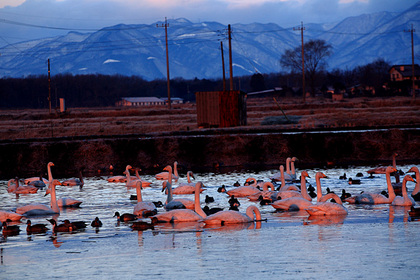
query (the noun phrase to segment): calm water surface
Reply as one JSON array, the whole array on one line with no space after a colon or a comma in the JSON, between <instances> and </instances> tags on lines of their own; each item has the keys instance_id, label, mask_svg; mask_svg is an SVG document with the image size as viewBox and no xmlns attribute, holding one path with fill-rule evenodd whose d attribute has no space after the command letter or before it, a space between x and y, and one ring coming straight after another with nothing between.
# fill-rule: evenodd
<instances>
[{"instance_id":1,"label":"calm water surface","mask_svg":"<svg viewBox=\"0 0 420 280\"><path fill-rule=\"evenodd\" d=\"M263 277L275 279L419 279L420 222L411 220L406 208L386 205L360 206L345 204L350 214L343 218L336 217L312 219L304 212L275 212L271 206L262 206L241 198L240 212L244 212L247 206L253 204L258 205L266 222L215 228L203 228L196 224L157 225L154 230L134 231L125 223L117 223L114 212L132 213L135 203L128 198L135 193L135 189L127 189L123 183L109 183L104 178L86 178L84 188L57 186L57 197L70 197L84 201L79 209L62 210L57 220L84 220L90 223L97 216L104 224L98 231L89 226L84 230L72 233L60 233L53 235L50 230L45 234L26 235L25 218L20 225L22 231L16 236L0 237L1 260L0 269L0 279L48 279L57 278L98 279L135 278L160 279L164 278L183 279L255 279ZM349 185L347 181L338 179L345 172L349 178L366 171L371 167L356 167L348 169L332 169L308 170L310 177L307 181L315 187L315 171L323 171L330 179L322 179L323 192L328 187L340 195L343 188L352 194L364 190L380 192L386 188L385 175L377 175L373 178L361 177L361 185ZM208 206L228 208L228 196L216 191L221 184L232 185L237 181L243 183L248 176L267 181L276 169L259 172L250 171L224 174L195 174L196 180L202 181L207 187L200 198L203 207L205 194L215 197L216 202ZM45 189L36 194L22 195L18 198L7 192L6 181L0 181L0 210L12 210L19 206L37 202L49 204L50 196L44 197ZM161 191L161 182L155 180L152 175L143 175L143 179L152 182L152 187L143 190L143 200L164 202L166 197ZM31 217L32 223L44 223L51 227L45 219L50 217ZM409 192L414 188L414 183L408 182ZM412 166L401 166L402 171L407 171ZM182 173L179 182L187 181Z\"/></svg>"}]
</instances>

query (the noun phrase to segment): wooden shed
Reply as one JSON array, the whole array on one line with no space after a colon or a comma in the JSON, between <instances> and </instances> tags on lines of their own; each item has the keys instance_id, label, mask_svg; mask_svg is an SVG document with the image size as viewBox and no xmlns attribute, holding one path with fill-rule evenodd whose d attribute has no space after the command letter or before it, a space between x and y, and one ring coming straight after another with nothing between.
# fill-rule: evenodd
<instances>
[{"instance_id":1,"label":"wooden shed","mask_svg":"<svg viewBox=\"0 0 420 280\"><path fill-rule=\"evenodd\" d=\"M215 91L213 92L196 92L197 118L197 123L199 127L229 127L245 125L247 124L246 109L246 93L239 91Z\"/></svg>"}]
</instances>

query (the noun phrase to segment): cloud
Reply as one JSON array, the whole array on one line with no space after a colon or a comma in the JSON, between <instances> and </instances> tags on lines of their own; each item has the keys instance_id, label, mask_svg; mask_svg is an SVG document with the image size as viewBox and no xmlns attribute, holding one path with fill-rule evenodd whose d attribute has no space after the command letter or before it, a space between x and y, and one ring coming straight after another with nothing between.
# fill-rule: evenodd
<instances>
[{"instance_id":1,"label":"cloud","mask_svg":"<svg viewBox=\"0 0 420 280\"><path fill-rule=\"evenodd\" d=\"M12 7L16 7L20 5L26 1L24 0L4 0L0 1L0 8L3 8L8 6Z\"/></svg>"}]
</instances>

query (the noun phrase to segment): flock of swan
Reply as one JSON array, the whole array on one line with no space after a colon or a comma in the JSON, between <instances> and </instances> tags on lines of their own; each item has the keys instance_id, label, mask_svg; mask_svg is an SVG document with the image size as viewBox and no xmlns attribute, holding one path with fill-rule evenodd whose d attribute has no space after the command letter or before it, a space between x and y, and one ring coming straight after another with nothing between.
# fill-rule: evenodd
<instances>
[{"instance_id":1,"label":"flock of swan","mask_svg":"<svg viewBox=\"0 0 420 280\"><path fill-rule=\"evenodd\" d=\"M363 192L351 195L343 191L341 197L327 188L327 193L323 193L321 180L328 177L322 172L316 172L315 176L316 186L316 194L307 184L308 172L304 170L297 176L294 164L297 159L293 157L286 160L286 171L284 166L280 164L279 171L266 181L258 181L254 178L247 178L244 185L228 187L222 186L218 191L222 195L229 196L230 209L202 207L200 198L201 194L206 191L206 187L201 181L193 182L194 176L192 171L187 172L187 183L180 182L176 188L172 185L180 179L177 168L177 162L164 168L163 172L156 174L155 179L162 184L162 192L166 192L166 199L165 203L143 200L142 190L151 186L153 182L148 182L139 176L139 170L127 165L123 176L113 176L106 179L110 183L124 183L127 188L136 188L136 202L131 213L122 213L116 212L114 216L118 221L127 222L136 230L144 230L152 228L159 223L196 223L201 226L206 227L258 222L263 220L258 206L252 205L248 206L244 213L238 209L239 202L237 198L246 199L256 204L269 205L276 211L305 211L309 217L314 216L344 216L348 214L347 204L387 204L397 206L410 207L410 216L420 216L420 209L415 207L416 201L420 201L420 177L419 170L415 165L407 171L400 183L394 157L393 166L368 171L369 174L385 174L387 190L380 193ZM57 218L64 207L80 207L82 201L67 197L57 197L56 186L78 186L82 188L84 184L82 177L61 182L53 178L51 168L55 165L50 161L47 166L48 179L37 177L25 179L22 184L18 178L9 180L7 189L9 193L32 195L46 187L45 195L50 195L50 204L30 204L11 209L0 209L0 215L1 227L3 236L20 234L19 223L26 218L26 234L46 233L50 229L44 224L32 224L30 217L53 217L49 220L52 233L63 232L72 232L86 227L89 223L93 227L99 227L103 225L98 216L91 223L65 220L60 224ZM410 194L407 189L408 181L416 185ZM194 194L194 199L177 197L186 194ZM213 197L206 196L206 203L214 201ZM135 170L135 176L130 174L131 169ZM407 173L414 173L416 180L411 176ZM391 182L394 175L396 182Z\"/></svg>"}]
</instances>

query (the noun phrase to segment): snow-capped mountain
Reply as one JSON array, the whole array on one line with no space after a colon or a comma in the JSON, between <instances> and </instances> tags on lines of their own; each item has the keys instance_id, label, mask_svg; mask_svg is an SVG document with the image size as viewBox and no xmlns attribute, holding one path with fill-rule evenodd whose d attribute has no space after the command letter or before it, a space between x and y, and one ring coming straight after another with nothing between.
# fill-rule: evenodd
<instances>
[{"instance_id":1,"label":"snow-capped mountain","mask_svg":"<svg viewBox=\"0 0 420 280\"><path fill-rule=\"evenodd\" d=\"M71 32L64 36L28 41L0 48L0 77L22 77L47 73L47 60L50 59L52 75L69 73L74 74L137 75L147 80L166 79L166 63L165 30L160 22L151 25L140 24L136 25L121 24L104 28L95 32L86 34ZM381 57L391 64L411 64L411 38L409 28L420 29L420 2L402 13L383 12L347 18L336 24L304 24L304 42L313 39L321 39L333 46L333 54L328 60L328 68L352 69L357 66L367 64ZM225 72L229 73L229 51L227 26L214 22L193 23L185 19L168 20L169 67L171 78L222 78L221 40L224 48ZM300 30L292 28L284 28L274 24L232 24L232 52L234 77L256 73L270 73L288 71L280 66L279 59L285 50L300 46L301 42ZM414 35L415 49L419 60L419 30Z\"/></svg>"}]
</instances>

